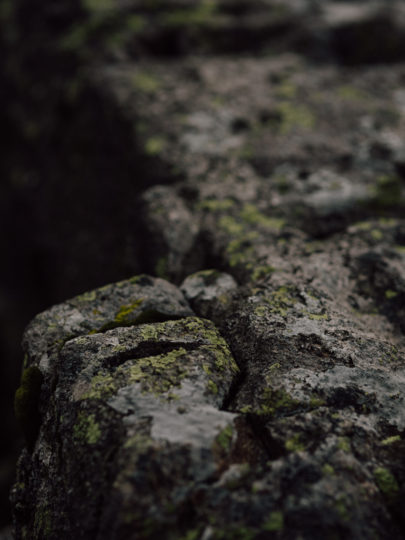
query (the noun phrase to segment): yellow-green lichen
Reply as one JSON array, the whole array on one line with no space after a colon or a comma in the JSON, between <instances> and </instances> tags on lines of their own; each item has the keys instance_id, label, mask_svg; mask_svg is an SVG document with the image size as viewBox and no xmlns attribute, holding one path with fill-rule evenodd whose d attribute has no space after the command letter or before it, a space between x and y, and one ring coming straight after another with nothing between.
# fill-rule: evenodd
<instances>
[{"instance_id":1,"label":"yellow-green lichen","mask_svg":"<svg viewBox=\"0 0 405 540\"><path fill-rule=\"evenodd\" d=\"M333 476L335 473L335 471L333 467L329 464L324 464L322 468L322 473L326 476Z\"/></svg>"},{"instance_id":2,"label":"yellow-green lichen","mask_svg":"<svg viewBox=\"0 0 405 540\"><path fill-rule=\"evenodd\" d=\"M152 156L156 156L158 155L166 148L167 144L167 140L164 138L160 136L155 136L147 139L144 145L144 150L147 155Z\"/></svg>"},{"instance_id":3,"label":"yellow-green lichen","mask_svg":"<svg viewBox=\"0 0 405 540\"><path fill-rule=\"evenodd\" d=\"M350 85L342 85L337 88L337 93L339 97L345 100L352 101L364 101L368 97L366 93L362 90Z\"/></svg>"},{"instance_id":4,"label":"yellow-green lichen","mask_svg":"<svg viewBox=\"0 0 405 540\"><path fill-rule=\"evenodd\" d=\"M305 445L301 440L301 438L299 434L295 434L294 436L286 440L285 445L285 449L289 452L297 452L305 450Z\"/></svg>"},{"instance_id":5,"label":"yellow-green lichen","mask_svg":"<svg viewBox=\"0 0 405 540\"><path fill-rule=\"evenodd\" d=\"M215 441L223 451L228 452L229 452L230 449L232 444L233 436L233 427L232 425L228 425L218 434L215 440Z\"/></svg>"},{"instance_id":6,"label":"yellow-green lichen","mask_svg":"<svg viewBox=\"0 0 405 540\"><path fill-rule=\"evenodd\" d=\"M308 130L313 128L315 124L315 118L312 112L306 106L290 103L292 102L284 101L279 103L276 110L280 114L281 120L276 130L282 135L286 135L290 134L296 130Z\"/></svg>"},{"instance_id":7,"label":"yellow-green lichen","mask_svg":"<svg viewBox=\"0 0 405 540\"><path fill-rule=\"evenodd\" d=\"M75 297L74 300L81 302L86 303L94 302L96 300L97 296L97 291L95 290L91 290L93 291L86 292L82 294Z\"/></svg>"},{"instance_id":8,"label":"yellow-green lichen","mask_svg":"<svg viewBox=\"0 0 405 540\"><path fill-rule=\"evenodd\" d=\"M381 440L381 445L384 446L389 446L402 440L400 435L396 435L387 438L382 441Z\"/></svg>"},{"instance_id":9,"label":"yellow-green lichen","mask_svg":"<svg viewBox=\"0 0 405 540\"><path fill-rule=\"evenodd\" d=\"M273 511L272 513L271 511L269 518L262 526L262 530L267 531L282 531L284 527L284 517L282 512L280 511Z\"/></svg>"},{"instance_id":10,"label":"yellow-green lichen","mask_svg":"<svg viewBox=\"0 0 405 540\"><path fill-rule=\"evenodd\" d=\"M356 222L354 225L355 228L362 231L368 231L372 229L373 227L373 223L368 221L365 221L361 222Z\"/></svg>"},{"instance_id":11,"label":"yellow-green lichen","mask_svg":"<svg viewBox=\"0 0 405 540\"><path fill-rule=\"evenodd\" d=\"M286 317L289 309L291 309L297 301L293 296L294 288L289 286L280 286L277 290L272 292L266 300L270 307L270 312L278 314L282 316L282 317Z\"/></svg>"},{"instance_id":12,"label":"yellow-green lichen","mask_svg":"<svg viewBox=\"0 0 405 540\"><path fill-rule=\"evenodd\" d=\"M343 451L346 452L350 452L350 447L351 449L350 443L350 439L347 437L339 437L338 440L338 448Z\"/></svg>"},{"instance_id":13,"label":"yellow-green lichen","mask_svg":"<svg viewBox=\"0 0 405 540\"><path fill-rule=\"evenodd\" d=\"M262 265L254 268L253 272L251 274L251 280L256 281L265 277L271 274L277 270L273 267L268 265Z\"/></svg>"},{"instance_id":14,"label":"yellow-green lichen","mask_svg":"<svg viewBox=\"0 0 405 540\"><path fill-rule=\"evenodd\" d=\"M213 17L217 9L217 5L215 0L202 0L194 6L187 9L175 9L169 12L163 13L160 18L160 22L165 26L173 27L194 26L204 26L213 20Z\"/></svg>"},{"instance_id":15,"label":"yellow-green lichen","mask_svg":"<svg viewBox=\"0 0 405 540\"><path fill-rule=\"evenodd\" d=\"M81 396L80 399L107 399L114 394L117 390L117 384L112 375L107 375L103 373L99 373L91 379L90 385L90 389Z\"/></svg>"},{"instance_id":16,"label":"yellow-green lichen","mask_svg":"<svg viewBox=\"0 0 405 540\"><path fill-rule=\"evenodd\" d=\"M160 82L156 76L144 71L134 74L131 80L132 84L135 89L147 94L154 94L160 87Z\"/></svg>"},{"instance_id":17,"label":"yellow-green lichen","mask_svg":"<svg viewBox=\"0 0 405 540\"><path fill-rule=\"evenodd\" d=\"M253 266L253 259L254 249L252 245L253 240L259 237L258 232L252 231L247 233L236 238L230 242L226 248L226 253L229 257L229 263L231 267L234 267L240 265L244 266L249 269Z\"/></svg>"},{"instance_id":18,"label":"yellow-green lichen","mask_svg":"<svg viewBox=\"0 0 405 540\"><path fill-rule=\"evenodd\" d=\"M140 383L143 392L151 392L157 395L167 392L174 387L179 387L189 371L190 367L185 358L187 355L187 350L181 347L165 354L138 359L120 366L116 371L116 377L123 377L128 384Z\"/></svg>"},{"instance_id":19,"label":"yellow-green lichen","mask_svg":"<svg viewBox=\"0 0 405 540\"><path fill-rule=\"evenodd\" d=\"M399 293L395 291L389 289L385 291L385 297L389 300L390 300L398 296Z\"/></svg>"},{"instance_id":20,"label":"yellow-green lichen","mask_svg":"<svg viewBox=\"0 0 405 540\"><path fill-rule=\"evenodd\" d=\"M269 217L260 212L257 207L251 204L245 204L241 212L241 217L244 222L250 225L258 225L272 230L279 231L285 224L285 220L281 218L275 218Z\"/></svg>"},{"instance_id":21,"label":"yellow-green lichen","mask_svg":"<svg viewBox=\"0 0 405 540\"><path fill-rule=\"evenodd\" d=\"M378 241L382 239L383 237L383 232L378 229L372 229L370 233L373 240Z\"/></svg>"},{"instance_id":22,"label":"yellow-green lichen","mask_svg":"<svg viewBox=\"0 0 405 540\"><path fill-rule=\"evenodd\" d=\"M139 308L143 301L143 299L139 299L127 305L122 305L115 315L115 322L120 323L125 323L129 322L130 318L130 315L134 313L133 312Z\"/></svg>"},{"instance_id":23,"label":"yellow-green lichen","mask_svg":"<svg viewBox=\"0 0 405 540\"><path fill-rule=\"evenodd\" d=\"M207 199L201 202L197 205L197 209L205 210L213 212L217 212L230 210L236 203L231 199L227 198L225 199Z\"/></svg>"},{"instance_id":24,"label":"yellow-green lichen","mask_svg":"<svg viewBox=\"0 0 405 540\"><path fill-rule=\"evenodd\" d=\"M236 236L243 234L244 230L243 224L237 221L233 217L229 216L222 216L218 223L220 229L231 235Z\"/></svg>"},{"instance_id":25,"label":"yellow-green lichen","mask_svg":"<svg viewBox=\"0 0 405 540\"><path fill-rule=\"evenodd\" d=\"M326 401L322 398L318 396L315 394L311 394L309 402L310 407L313 408L317 408L325 405L326 403Z\"/></svg>"},{"instance_id":26,"label":"yellow-green lichen","mask_svg":"<svg viewBox=\"0 0 405 540\"><path fill-rule=\"evenodd\" d=\"M398 483L396 479L393 475L388 469L381 467L376 467L373 472L376 483L381 492L389 499L393 499L397 496L399 491L399 487Z\"/></svg>"},{"instance_id":27,"label":"yellow-green lichen","mask_svg":"<svg viewBox=\"0 0 405 540\"><path fill-rule=\"evenodd\" d=\"M262 415L274 416L278 414L282 414L296 410L302 403L295 399L283 389L273 389L267 386L263 391L258 400L258 405L254 406L248 405L242 408L240 412L247 413L252 413Z\"/></svg>"},{"instance_id":28,"label":"yellow-green lichen","mask_svg":"<svg viewBox=\"0 0 405 540\"><path fill-rule=\"evenodd\" d=\"M101 436L101 429L98 423L97 423L95 415L93 414L86 415L85 413L79 413L77 420L73 428L73 436L77 441L92 445L96 444L99 440Z\"/></svg>"},{"instance_id":29,"label":"yellow-green lichen","mask_svg":"<svg viewBox=\"0 0 405 540\"><path fill-rule=\"evenodd\" d=\"M291 82L287 80L285 80L278 85L276 89L276 93L277 97L288 99L293 99L296 95L298 90L296 85Z\"/></svg>"},{"instance_id":30,"label":"yellow-green lichen","mask_svg":"<svg viewBox=\"0 0 405 540\"><path fill-rule=\"evenodd\" d=\"M325 313L321 314L307 312L303 312L310 318L308 319L319 321L324 320L328 320L329 318L328 314Z\"/></svg>"},{"instance_id":31,"label":"yellow-green lichen","mask_svg":"<svg viewBox=\"0 0 405 540\"><path fill-rule=\"evenodd\" d=\"M219 391L217 384L212 380L209 380L207 386L208 389L212 394L217 395Z\"/></svg>"}]
</instances>

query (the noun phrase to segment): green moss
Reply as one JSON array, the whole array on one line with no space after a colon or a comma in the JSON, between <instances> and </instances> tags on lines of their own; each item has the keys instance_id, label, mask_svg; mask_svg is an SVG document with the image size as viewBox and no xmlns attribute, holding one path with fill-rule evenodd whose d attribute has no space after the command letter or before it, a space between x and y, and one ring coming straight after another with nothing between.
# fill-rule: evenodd
<instances>
[{"instance_id":1,"label":"green moss","mask_svg":"<svg viewBox=\"0 0 405 540\"><path fill-rule=\"evenodd\" d=\"M394 499L398 494L399 490L399 486L397 481L391 472L385 468L381 467L377 467L373 472L376 483L381 492L389 499Z\"/></svg>"},{"instance_id":2,"label":"green moss","mask_svg":"<svg viewBox=\"0 0 405 540\"><path fill-rule=\"evenodd\" d=\"M387 438L382 441L381 440L381 445L385 446L389 446L396 443L397 442L401 441L401 436L399 435L395 435L397 436L392 436Z\"/></svg>"},{"instance_id":3,"label":"green moss","mask_svg":"<svg viewBox=\"0 0 405 540\"><path fill-rule=\"evenodd\" d=\"M14 406L16 418L22 429L27 446L31 450L33 447L39 431L40 423L39 403L41 391L41 387L43 382L43 376L40 370L37 366L30 366L23 371L20 385L15 394Z\"/></svg>"},{"instance_id":4,"label":"green moss","mask_svg":"<svg viewBox=\"0 0 405 540\"><path fill-rule=\"evenodd\" d=\"M292 438L288 439L285 443L285 449L289 452L296 452L305 450L305 444L301 441L300 436L299 434L295 434Z\"/></svg>"},{"instance_id":5,"label":"green moss","mask_svg":"<svg viewBox=\"0 0 405 540\"><path fill-rule=\"evenodd\" d=\"M99 425L96 421L94 414L87 415L84 413L79 413L77 420L73 428L73 436L77 441L92 445L96 444L99 440L101 436L101 430Z\"/></svg>"},{"instance_id":6,"label":"green moss","mask_svg":"<svg viewBox=\"0 0 405 540\"><path fill-rule=\"evenodd\" d=\"M142 71L137 73L132 77L131 82L134 88L146 94L153 94L159 90L161 84L157 77L147 72Z\"/></svg>"},{"instance_id":7,"label":"green moss","mask_svg":"<svg viewBox=\"0 0 405 540\"><path fill-rule=\"evenodd\" d=\"M398 296L399 293L395 291L389 289L385 291L385 297L389 300L390 300Z\"/></svg>"},{"instance_id":8,"label":"green moss","mask_svg":"<svg viewBox=\"0 0 405 540\"><path fill-rule=\"evenodd\" d=\"M265 531L282 531L284 527L284 517L282 512L280 511L273 511L270 515L268 520L263 524L262 529Z\"/></svg>"},{"instance_id":9,"label":"green moss","mask_svg":"<svg viewBox=\"0 0 405 540\"><path fill-rule=\"evenodd\" d=\"M147 139L144 146L144 150L147 155L152 156L156 156L160 154L165 149L167 145L167 140L163 137L159 136L155 136Z\"/></svg>"}]
</instances>

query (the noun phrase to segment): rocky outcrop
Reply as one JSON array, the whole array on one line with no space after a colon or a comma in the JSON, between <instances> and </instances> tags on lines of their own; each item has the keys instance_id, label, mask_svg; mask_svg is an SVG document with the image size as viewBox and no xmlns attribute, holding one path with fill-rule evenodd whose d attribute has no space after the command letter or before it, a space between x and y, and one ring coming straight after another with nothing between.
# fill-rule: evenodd
<instances>
[{"instance_id":1,"label":"rocky outcrop","mask_svg":"<svg viewBox=\"0 0 405 540\"><path fill-rule=\"evenodd\" d=\"M21 385L16 395L16 408L26 439L12 494L16 538L181 539L195 540L292 538L400 539L405 535L404 508L405 273L404 80L402 7L399 3L275 2L224 2L122 4L128 26L110 62L92 62L86 74L92 86L136 134L136 155L154 167L154 185L144 189L137 205L141 259L137 264L147 273L78 296L36 316L23 337L26 356ZM387 31L391 38L375 52L375 41ZM107 2L97 20L114 12ZM375 60L393 62L391 66L371 65Z\"/></svg>"}]
</instances>

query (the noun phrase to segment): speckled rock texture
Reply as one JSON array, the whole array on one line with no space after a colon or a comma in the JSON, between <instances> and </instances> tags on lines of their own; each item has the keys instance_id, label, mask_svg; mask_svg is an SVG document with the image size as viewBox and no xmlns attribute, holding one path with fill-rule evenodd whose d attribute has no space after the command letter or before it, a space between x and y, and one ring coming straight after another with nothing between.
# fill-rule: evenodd
<instances>
[{"instance_id":1,"label":"speckled rock texture","mask_svg":"<svg viewBox=\"0 0 405 540\"><path fill-rule=\"evenodd\" d=\"M138 26L130 46L123 47L110 63L92 65L91 78L133 125L146 158L155 160L165 178L142 194L142 217L146 239L143 266L148 274L103 287L49 309L34 319L25 333L26 364L15 405L28 443L21 457L12 494L16 539L54 539L285 540L400 539L405 537L405 97L403 88L405 70L403 7L399 2L263 2L211 2L166 4L132 3ZM162 44L178 47L170 62L160 57ZM243 28L240 43L231 37ZM330 61L321 63L322 51Z\"/></svg>"}]
</instances>

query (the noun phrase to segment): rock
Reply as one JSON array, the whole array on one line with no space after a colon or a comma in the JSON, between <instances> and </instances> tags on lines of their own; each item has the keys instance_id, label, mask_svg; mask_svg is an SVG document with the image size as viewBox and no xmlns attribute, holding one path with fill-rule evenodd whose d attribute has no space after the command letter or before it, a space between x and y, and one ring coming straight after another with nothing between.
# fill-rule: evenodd
<instances>
[{"instance_id":1,"label":"rock","mask_svg":"<svg viewBox=\"0 0 405 540\"><path fill-rule=\"evenodd\" d=\"M24 335L25 369L15 405L28 441L19 462L12 498L16 538L174 539L193 540L296 538L401 539L405 533L404 397L405 205L402 158L405 111L403 95L403 24L400 4L317 2L190 2L118 4L117 22L127 10L137 17L109 62L92 63L87 76L136 132L136 153L153 165L154 184L142 192L139 221L144 232L141 267L161 278L142 275L85 293L37 315ZM361 38L372 31L393 37L381 48ZM347 35L355 53L352 59L343 45ZM388 67L372 63L381 60L394 63ZM359 63L355 71L340 64ZM113 13L108 2L102 16ZM243 50L244 56L222 55ZM320 62L325 54L330 64Z\"/></svg>"}]
</instances>

